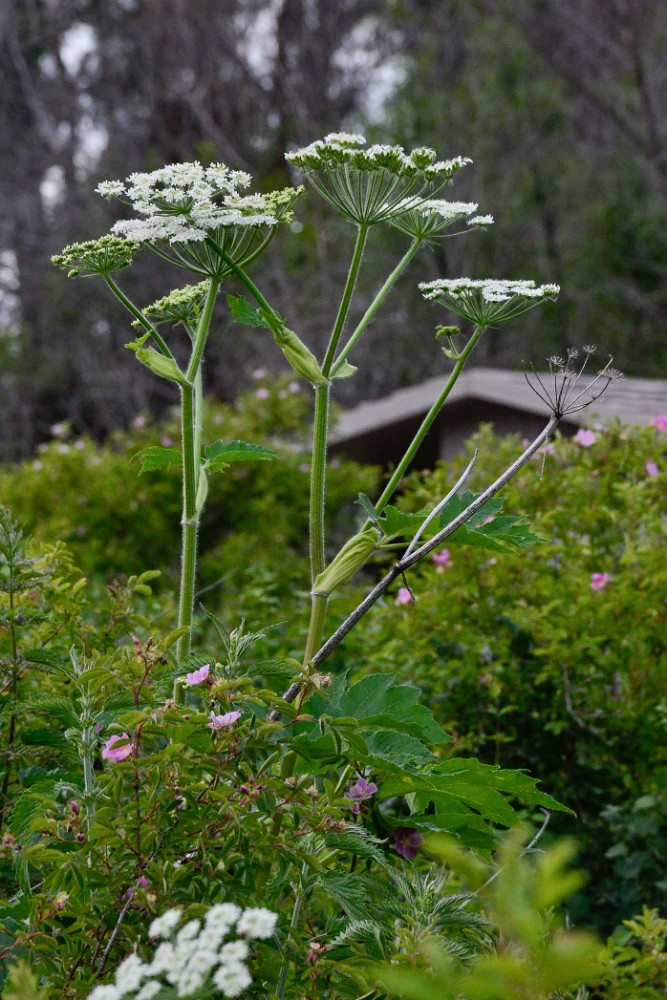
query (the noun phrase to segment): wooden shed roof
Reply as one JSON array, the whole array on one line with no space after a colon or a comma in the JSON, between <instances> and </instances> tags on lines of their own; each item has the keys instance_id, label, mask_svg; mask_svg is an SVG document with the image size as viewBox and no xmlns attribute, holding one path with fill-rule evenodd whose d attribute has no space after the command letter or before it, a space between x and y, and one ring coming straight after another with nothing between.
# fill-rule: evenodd
<instances>
[{"instance_id":1,"label":"wooden shed roof","mask_svg":"<svg viewBox=\"0 0 667 1000\"><path fill-rule=\"evenodd\" d=\"M343 412L332 436L332 444L343 446L347 440L357 439L362 435L388 429L395 423L423 417L440 393L444 383L443 377L436 377L414 386L396 391L383 398L365 403ZM648 424L656 414L667 412L667 380L628 378L611 384L604 394L589 407L566 417L569 424L589 425L596 422L610 422L617 418L628 424ZM498 405L538 417L550 415L547 407L528 386L523 373L498 369L479 368L468 369L460 376L445 405L444 410L457 404L476 401ZM546 373L541 378L550 379Z\"/></svg>"}]
</instances>

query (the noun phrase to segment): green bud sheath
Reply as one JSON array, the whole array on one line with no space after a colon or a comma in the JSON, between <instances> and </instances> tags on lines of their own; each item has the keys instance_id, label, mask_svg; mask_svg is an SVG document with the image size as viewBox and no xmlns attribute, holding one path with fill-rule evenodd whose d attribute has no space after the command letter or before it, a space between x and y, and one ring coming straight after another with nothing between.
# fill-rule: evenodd
<instances>
[{"instance_id":1,"label":"green bud sheath","mask_svg":"<svg viewBox=\"0 0 667 1000\"><path fill-rule=\"evenodd\" d=\"M186 377L174 360L159 353L152 348L137 348L135 352L138 360L152 371L162 377L175 382L183 386L188 384Z\"/></svg>"},{"instance_id":2,"label":"green bud sheath","mask_svg":"<svg viewBox=\"0 0 667 1000\"><path fill-rule=\"evenodd\" d=\"M348 540L329 565L316 577L314 585L314 593L328 596L339 586L347 581L366 561L377 546L378 538L377 532L372 528L359 533Z\"/></svg>"},{"instance_id":3,"label":"green bud sheath","mask_svg":"<svg viewBox=\"0 0 667 1000\"><path fill-rule=\"evenodd\" d=\"M299 375L304 377L314 386L327 384L327 380L323 375L315 357L312 353L293 331L282 325L275 325L272 329L277 343L280 347L286 359L294 371Z\"/></svg>"}]
</instances>

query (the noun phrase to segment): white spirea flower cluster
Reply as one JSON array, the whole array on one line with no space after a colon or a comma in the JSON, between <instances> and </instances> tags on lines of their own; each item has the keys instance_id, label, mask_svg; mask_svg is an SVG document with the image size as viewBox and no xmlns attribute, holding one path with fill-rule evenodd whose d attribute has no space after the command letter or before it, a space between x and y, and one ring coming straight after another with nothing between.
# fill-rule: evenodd
<instances>
[{"instance_id":1,"label":"white spirea flower cluster","mask_svg":"<svg viewBox=\"0 0 667 1000\"><path fill-rule=\"evenodd\" d=\"M96 987L87 1000L121 1000L126 996L136 1000L150 1000L160 992L180 998L198 997L205 988L207 995L214 995L216 990L226 998L238 997L251 983L251 976L246 964L250 949L246 939L268 939L273 933L278 916L263 908L249 908L243 911L235 904L224 903L211 906L203 920L190 920L177 930L182 914L180 909L170 909L152 922L149 929L149 938L163 938L155 950L151 961L145 962L135 953L127 957L117 969L113 983ZM239 938L229 941L224 940L234 926Z\"/></svg>"},{"instance_id":2,"label":"white spirea flower cluster","mask_svg":"<svg viewBox=\"0 0 667 1000\"><path fill-rule=\"evenodd\" d=\"M531 280L513 280L461 278L457 279L439 279L429 282L420 283L419 287L422 291L426 299L436 299L443 295L454 298L461 295L465 296L471 292L479 293L485 302L505 302L516 296L533 299L556 296L560 290L559 286L554 284L546 284L538 286Z\"/></svg>"},{"instance_id":3,"label":"white spirea flower cluster","mask_svg":"<svg viewBox=\"0 0 667 1000\"><path fill-rule=\"evenodd\" d=\"M140 218L120 221L114 224L112 232L140 242L165 241L171 243L204 241L209 231L232 226L258 227L266 225L275 225L278 220L270 211L271 205L263 195L243 195L239 192L247 187L251 179L248 173L232 170L220 163L204 167L197 161L190 163L174 164L146 173L133 173L124 181L102 181L95 190L104 197L121 199L130 205Z\"/></svg>"}]
</instances>

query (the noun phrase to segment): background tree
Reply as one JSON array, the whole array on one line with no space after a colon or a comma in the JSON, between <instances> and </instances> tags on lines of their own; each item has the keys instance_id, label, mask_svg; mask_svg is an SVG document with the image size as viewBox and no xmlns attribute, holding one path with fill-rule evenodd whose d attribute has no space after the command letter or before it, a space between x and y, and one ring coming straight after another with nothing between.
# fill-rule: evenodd
<instances>
[{"instance_id":1,"label":"background tree","mask_svg":"<svg viewBox=\"0 0 667 1000\"><path fill-rule=\"evenodd\" d=\"M552 317L523 325L520 345L526 358L537 359L572 342L604 340L628 374L654 374L667 357L660 325L666 303L667 238L664 229L667 176L666 130L667 14L659 0L616 0L608 4L527 0L497 6L488 0L282 0L201 0L196 5L177 0L5 0L0 13L0 286L2 457L25 455L60 419L99 436L146 409L162 409L173 401L150 376L136 373L124 348L130 326L92 283L65 284L52 269L48 258L76 235L98 236L112 223L109 206L91 192L96 180L180 160L217 158L265 178L270 187L286 183L285 151L341 127L364 130L371 140L433 145L443 155L471 155L476 163L457 180L450 197L496 207L496 224L487 234L443 244L414 263L361 348L377 358L363 387L353 379L340 385L340 401L381 394L433 373L433 313L417 294L415 282L445 273L524 275L562 283L566 292ZM316 351L323 343L324 323L344 262L330 251L344 237L332 217L324 227L311 224L326 208L308 198L298 216L311 240L308 258L287 235L263 261L257 276L286 315L308 314L308 328L300 331ZM267 339L234 329L235 361L247 368L281 361ZM368 252L360 290L371 292L402 248L398 234ZM206 370L207 388L225 399L238 389L227 369L212 362ZM164 293L159 265L148 258L131 278L146 292ZM477 360L489 364L508 363L502 342L490 336Z\"/></svg>"}]
</instances>

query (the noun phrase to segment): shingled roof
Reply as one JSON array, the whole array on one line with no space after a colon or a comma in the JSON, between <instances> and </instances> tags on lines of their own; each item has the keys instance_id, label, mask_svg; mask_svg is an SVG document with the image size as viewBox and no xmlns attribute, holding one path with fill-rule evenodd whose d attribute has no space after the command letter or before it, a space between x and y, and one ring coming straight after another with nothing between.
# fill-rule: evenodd
<instances>
[{"instance_id":1,"label":"shingled roof","mask_svg":"<svg viewBox=\"0 0 667 1000\"><path fill-rule=\"evenodd\" d=\"M523 373L482 367L468 369L459 378L433 427L431 442L424 445L417 466L426 467L439 458L448 458L460 451L464 440L482 423L493 423L499 433L517 432L530 435L541 428L549 415L547 407L528 386ZM343 412L332 436L332 447L360 460L385 465L400 458L400 445L408 442L442 389L445 380L440 376ZM667 412L667 380L630 378L612 383L604 394L590 407L568 416L561 426L564 433L575 431L578 426L619 419L626 424L648 424L656 414Z\"/></svg>"}]
</instances>

